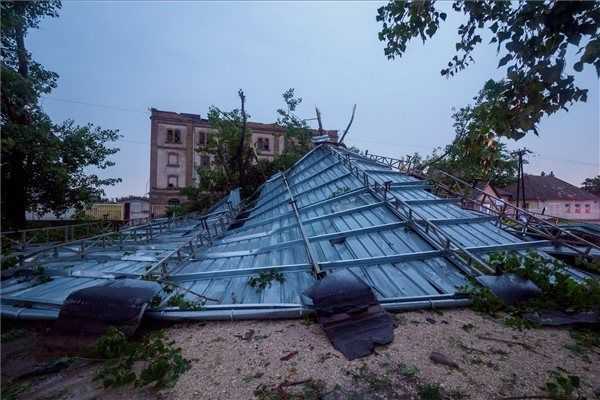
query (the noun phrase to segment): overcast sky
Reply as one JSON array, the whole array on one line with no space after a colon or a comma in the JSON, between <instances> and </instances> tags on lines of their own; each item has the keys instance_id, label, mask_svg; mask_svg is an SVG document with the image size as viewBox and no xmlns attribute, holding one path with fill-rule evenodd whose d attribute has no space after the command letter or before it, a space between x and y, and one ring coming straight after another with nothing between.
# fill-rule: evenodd
<instances>
[{"instance_id":1,"label":"overcast sky","mask_svg":"<svg viewBox=\"0 0 600 400\"><path fill-rule=\"evenodd\" d=\"M275 110L282 105L281 93L292 86L304 100L299 113L308 118L313 117L315 104L321 109L326 129L343 129L348 122L353 102L358 104L357 115L347 142L370 152L396 157L416 151L428 155L434 147L446 145L453 138L451 109L469 104L487 79L502 76L496 68L498 59L493 48L485 46L475 54L476 63L450 80L442 77L439 72L453 55L459 17L451 14L434 39L424 45L419 41L412 41L403 59L387 60L377 36L379 25L375 19L378 3L370 2L102 2L82 2L64 2L59 18L43 20L38 31L30 31L27 44L35 59L60 75L57 89L42 101L44 108L56 122L71 118L81 125L90 122L105 128L119 129L124 138L118 144L121 150L114 158L117 163L108 173L123 179L122 183L105 191L109 197L133 194L140 195L148 192L150 124L148 108L205 115L211 103L227 110L238 106L237 89L243 88L247 96L247 107L253 121L270 123L276 119ZM578 185L586 178L600 173L599 82L592 68L586 66L575 82L589 90L588 101L544 120L540 127L540 135L509 143L510 148L527 147L534 151L525 172L553 171L558 177Z\"/></svg>"}]
</instances>

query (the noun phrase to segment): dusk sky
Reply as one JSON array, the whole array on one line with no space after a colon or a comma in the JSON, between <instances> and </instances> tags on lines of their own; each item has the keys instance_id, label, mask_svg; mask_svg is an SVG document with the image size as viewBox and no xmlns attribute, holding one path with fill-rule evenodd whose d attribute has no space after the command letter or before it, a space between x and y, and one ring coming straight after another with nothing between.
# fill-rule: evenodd
<instances>
[{"instance_id":1,"label":"dusk sky","mask_svg":"<svg viewBox=\"0 0 600 400\"><path fill-rule=\"evenodd\" d=\"M313 118L315 104L322 110L325 128L342 130L348 122L353 103L357 103L357 114L347 142L369 152L398 157L415 152L428 155L435 147L447 145L454 136L451 117L452 108L469 104L487 79L502 76L494 47L484 45L475 54L476 63L449 80L438 73L453 56L460 17L448 10L449 18L432 40L424 44L415 39L402 59L387 60L383 52L384 44L376 38L381 25L375 20L378 3L370 2L64 2L59 18L43 20L39 30L30 31L26 44L36 60L60 75L57 89L43 100L43 107L56 122L71 118L81 125L90 122L105 128L119 129L124 138L118 144L121 150L114 158L117 164L103 175L123 178L122 184L106 189L108 197L148 193L150 127L149 108L206 115L209 105L230 109L240 106L236 90L243 88L247 96L247 107L253 121L270 123L276 120L275 110L282 105L281 93L291 87L305 100L298 111L303 117ZM599 80L591 66L575 76L578 86L589 89L588 102L575 104L569 112L562 112L544 120L540 127L540 136L508 142L510 148L528 147L533 152L525 172L553 171L557 177L578 185L587 177L600 174Z\"/></svg>"}]
</instances>

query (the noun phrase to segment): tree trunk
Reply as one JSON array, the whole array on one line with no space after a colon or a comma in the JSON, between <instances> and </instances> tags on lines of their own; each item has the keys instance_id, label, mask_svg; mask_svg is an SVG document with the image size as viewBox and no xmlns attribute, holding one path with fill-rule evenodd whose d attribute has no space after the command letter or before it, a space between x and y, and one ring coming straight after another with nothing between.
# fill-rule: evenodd
<instances>
[{"instance_id":1,"label":"tree trunk","mask_svg":"<svg viewBox=\"0 0 600 400\"><path fill-rule=\"evenodd\" d=\"M10 168L7 172L4 166L2 174L2 209L3 217L8 229L20 229L25 227L26 223L26 191L25 184L26 174L24 168L24 157L22 152L11 154L10 161Z\"/></svg>"},{"instance_id":2,"label":"tree trunk","mask_svg":"<svg viewBox=\"0 0 600 400\"><path fill-rule=\"evenodd\" d=\"M241 131L240 144L237 152L238 160L238 169L239 183L240 189L244 186L245 182L245 166L244 157L247 156L244 151L245 139L247 127L247 119L245 109L245 96L241 88L238 93L241 101L242 126Z\"/></svg>"},{"instance_id":3,"label":"tree trunk","mask_svg":"<svg viewBox=\"0 0 600 400\"><path fill-rule=\"evenodd\" d=\"M10 153L7 165L3 168L2 177L3 207L4 218L11 230L25 227L26 221L27 195L26 197L27 185L27 172L25 168L25 154L17 148ZM18 3L16 7L19 15L18 25L15 28L15 39L17 47L18 69L19 74L25 79L28 79L29 69L29 63L28 54L25 46L24 39L26 31L25 20L26 2ZM26 126L31 124L31 117L23 110L19 110L10 118L13 125L22 125ZM6 107L9 104L2 104ZM5 153L2 157L6 157ZM8 170L4 169L8 166Z\"/></svg>"}]
</instances>

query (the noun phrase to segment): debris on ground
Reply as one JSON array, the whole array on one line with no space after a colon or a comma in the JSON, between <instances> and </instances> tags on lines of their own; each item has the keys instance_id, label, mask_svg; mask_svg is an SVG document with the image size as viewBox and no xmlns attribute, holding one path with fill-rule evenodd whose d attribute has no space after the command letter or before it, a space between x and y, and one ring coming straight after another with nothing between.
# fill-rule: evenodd
<instances>
[{"instance_id":1,"label":"debris on ground","mask_svg":"<svg viewBox=\"0 0 600 400\"><path fill-rule=\"evenodd\" d=\"M298 321L250 321L197 323L180 323L164 329L166 342L174 341L173 348L181 348L181 357L189 361L189 369L180 376L172 388L156 389L151 385L137 388L134 384L104 388L102 382L94 379L103 368L105 361L83 360L70 356L71 364L58 372L25 379L14 379L25 372L59 359L60 355L49 353L43 344L44 329L33 331L24 328L25 335L2 343L2 399L8 398L41 400L50 398L66 400L102 398L112 400L169 399L212 400L323 399L327 400L368 399L458 399L483 400L567 393L591 400L600 386L600 337L597 331L588 329L544 328L517 330L504 325L502 314L495 318L466 309L456 309L443 312L448 324L430 324L428 318L439 320L439 316L429 311L395 314L395 319L405 322L394 327L395 341L379 348L369 357L349 361L332 349L329 340L317 324L306 325ZM433 351L440 353L458 365L460 369L434 363L430 357ZM298 352L288 360L281 359L294 352Z\"/></svg>"}]
</instances>

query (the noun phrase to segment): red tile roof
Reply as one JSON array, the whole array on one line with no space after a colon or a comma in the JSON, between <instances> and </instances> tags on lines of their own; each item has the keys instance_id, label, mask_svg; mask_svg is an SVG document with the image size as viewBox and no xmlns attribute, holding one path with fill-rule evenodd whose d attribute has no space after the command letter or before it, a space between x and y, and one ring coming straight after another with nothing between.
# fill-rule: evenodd
<instances>
[{"instance_id":1,"label":"red tile roof","mask_svg":"<svg viewBox=\"0 0 600 400\"><path fill-rule=\"evenodd\" d=\"M543 176L524 174L525 192L525 200L536 200L540 201L553 200L578 201L600 200L600 198L592 194L562 180L557 178L553 174ZM517 184L513 184L501 190L516 199L517 189Z\"/></svg>"}]
</instances>

